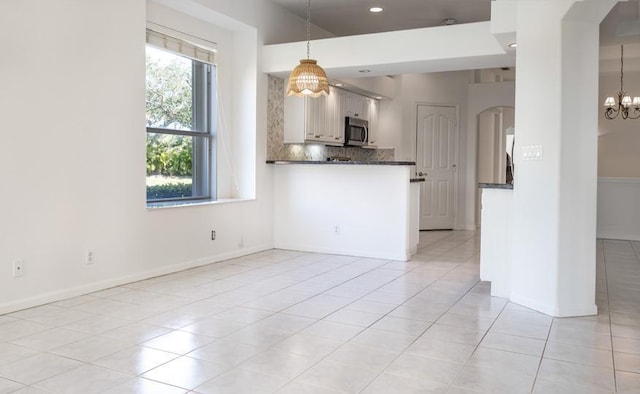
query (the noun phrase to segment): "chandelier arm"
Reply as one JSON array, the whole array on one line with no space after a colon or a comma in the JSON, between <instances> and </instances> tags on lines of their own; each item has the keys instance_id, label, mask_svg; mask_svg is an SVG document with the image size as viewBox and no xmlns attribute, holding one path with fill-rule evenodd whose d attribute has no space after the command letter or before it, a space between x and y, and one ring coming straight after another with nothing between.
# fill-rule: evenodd
<instances>
[{"instance_id":1,"label":"chandelier arm","mask_svg":"<svg viewBox=\"0 0 640 394\"><path fill-rule=\"evenodd\" d=\"M640 109L634 106L633 111L631 114L628 114L628 118L631 119L636 119L640 118Z\"/></svg>"},{"instance_id":2,"label":"chandelier arm","mask_svg":"<svg viewBox=\"0 0 640 394\"><path fill-rule=\"evenodd\" d=\"M616 118L619 116L620 112L621 111L613 109L611 108L607 108L605 112L605 118L609 120L611 120Z\"/></svg>"}]
</instances>

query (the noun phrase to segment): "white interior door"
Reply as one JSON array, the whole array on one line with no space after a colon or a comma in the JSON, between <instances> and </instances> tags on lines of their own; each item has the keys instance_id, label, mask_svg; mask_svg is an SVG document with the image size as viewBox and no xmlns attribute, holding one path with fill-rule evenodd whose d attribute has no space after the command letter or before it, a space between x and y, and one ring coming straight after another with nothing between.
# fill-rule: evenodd
<instances>
[{"instance_id":1,"label":"white interior door","mask_svg":"<svg viewBox=\"0 0 640 394\"><path fill-rule=\"evenodd\" d=\"M417 116L417 139L416 170L418 175L426 179L421 191L420 214L420 230L449 229L454 229L455 209L455 191L456 187L454 179L456 169L455 158L455 143L457 136L456 108L444 106L418 105Z\"/></svg>"}]
</instances>

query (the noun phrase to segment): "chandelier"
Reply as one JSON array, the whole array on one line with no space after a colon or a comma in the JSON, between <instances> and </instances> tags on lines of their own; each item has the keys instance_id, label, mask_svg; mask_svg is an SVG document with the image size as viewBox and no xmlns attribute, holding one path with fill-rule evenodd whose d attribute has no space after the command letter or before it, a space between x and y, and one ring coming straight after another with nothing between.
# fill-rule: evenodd
<instances>
[{"instance_id":1,"label":"chandelier","mask_svg":"<svg viewBox=\"0 0 640 394\"><path fill-rule=\"evenodd\" d=\"M308 0L307 5L306 33L307 43L307 58L300 60L300 64L293 69L289 77L287 96L294 95L300 97L305 96L316 97L329 94L329 83L325 71L318 65L316 60L310 58L310 44L311 22L311 16L310 12L311 6L311 0Z\"/></svg>"},{"instance_id":2,"label":"chandelier","mask_svg":"<svg viewBox=\"0 0 640 394\"><path fill-rule=\"evenodd\" d=\"M613 97L607 97L604 103L605 111L605 119L616 119L619 115L624 119L638 119L640 116L640 97L634 97L633 99L624 91L623 84L623 65L624 67L623 58L623 45L621 45L621 56L620 89L617 100Z\"/></svg>"}]
</instances>

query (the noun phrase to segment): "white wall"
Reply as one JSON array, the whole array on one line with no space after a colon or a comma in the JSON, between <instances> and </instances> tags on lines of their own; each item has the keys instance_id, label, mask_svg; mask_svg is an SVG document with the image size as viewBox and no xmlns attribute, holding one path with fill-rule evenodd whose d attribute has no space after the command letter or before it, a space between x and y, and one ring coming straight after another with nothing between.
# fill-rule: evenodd
<instances>
[{"instance_id":1,"label":"white wall","mask_svg":"<svg viewBox=\"0 0 640 394\"><path fill-rule=\"evenodd\" d=\"M34 0L13 0L0 3L0 33L4 58L0 65L0 106L3 112L2 143L0 147L0 178L4 190L0 210L0 313L133 280L272 247L272 212L273 196L272 171L264 164L266 127L266 77L257 66L261 36L288 30L261 20L259 30L230 19L218 19L219 27L209 26L208 34L213 34L221 28L228 33L219 35L223 99L230 107L226 112L229 118L227 154L244 158L229 165L239 181L236 196L256 198L243 202L150 210L145 205L144 55L147 12L144 0L81 1L73 0L40 1ZM166 21L177 23L180 30L203 33L201 23L189 18L176 17ZM11 266L13 260L25 260L25 277L13 279ZM85 265L86 249L95 249L95 265ZM232 64L244 55L251 65L241 70ZM237 95L228 79L243 82L243 91ZM161 11L150 5L149 18L163 19ZM218 239L212 242L209 238L211 228L217 231ZM229 195L234 196L229 177L225 182ZM210 21L217 15L202 15ZM250 19L255 20L262 16L252 14Z\"/></svg>"},{"instance_id":2,"label":"white wall","mask_svg":"<svg viewBox=\"0 0 640 394\"><path fill-rule=\"evenodd\" d=\"M516 139L512 270L513 274L512 301L554 316L569 316L595 314L597 310L595 303L596 172L597 136L598 26L605 13L605 4L610 9L615 2L575 1L552 2L548 1L532 2L522 1L518 3L517 33L518 37L516 108L517 135ZM542 160L524 161L519 153L526 146L542 146ZM545 19L545 29L540 30L539 22Z\"/></svg>"},{"instance_id":3,"label":"white wall","mask_svg":"<svg viewBox=\"0 0 640 394\"><path fill-rule=\"evenodd\" d=\"M466 173L467 117L462 114L467 114L467 91L471 73L467 71L448 72L419 74L405 74L393 77L396 83L395 90L395 96L393 100L381 100L380 105L380 127L379 140L381 146L395 146L395 156L396 160L416 161L416 130L417 104L430 104L456 106L459 116L458 125L457 166L460 170L457 175L458 179L456 229L464 228L465 218Z\"/></svg>"},{"instance_id":4,"label":"white wall","mask_svg":"<svg viewBox=\"0 0 640 394\"><path fill-rule=\"evenodd\" d=\"M598 214L597 218L598 224L597 236L600 238L617 239L640 241L640 209L638 209L638 203L640 200L640 178L619 178L601 177L598 181Z\"/></svg>"},{"instance_id":5,"label":"white wall","mask_svg":"<svg viewBox=\"0 0 640 394\"><path fill-rule=\"evenodd\" d=\"M417 235L417 222L411 221L411 215L418 217L419 211L411 211L411 191L419 194L419 188L411 189L410 172L408 166L378 165L275 165L275 246L278 248L408 261L412 251L416 249Z\"/></svg>"}]
</instances>

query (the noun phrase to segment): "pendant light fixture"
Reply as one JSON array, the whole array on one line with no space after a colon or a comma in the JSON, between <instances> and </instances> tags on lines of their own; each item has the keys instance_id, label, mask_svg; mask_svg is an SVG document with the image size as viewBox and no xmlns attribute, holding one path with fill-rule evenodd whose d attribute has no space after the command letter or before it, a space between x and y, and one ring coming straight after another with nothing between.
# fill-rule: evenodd
<instances>
[{"instance_id":1,"label":"pendant light fixture","mask_svg":"<svg viewBox=\"0 0 640 394\"><path fill-rule=\"evenodd\" d=\"M287 96L294 95L300 97L305 96L316 97L329 94L329 83L325 71L318 65L316 60L310 58L311 9L311 0L307 0L306 36L307 40L307 58L300 60L300 64L294 68L289 77Z\"/></svg>"},{"instance_id":2,"label":"pendant light fixture","mask_svg":"<svg viewBox=\"0 0 640 394\"><path fill-rule=\"evenodd\" d=\"M620 83L620 89L617 100L611 96L606 98L604 103L605 111L605 119L616 119L619 115L624 119L638 119L640 116L640 97L634 97L633 99L624 91L623 84L623 54L624 56L623 45L621 45L621 60Z\"/></svg>"}]
</instances>

